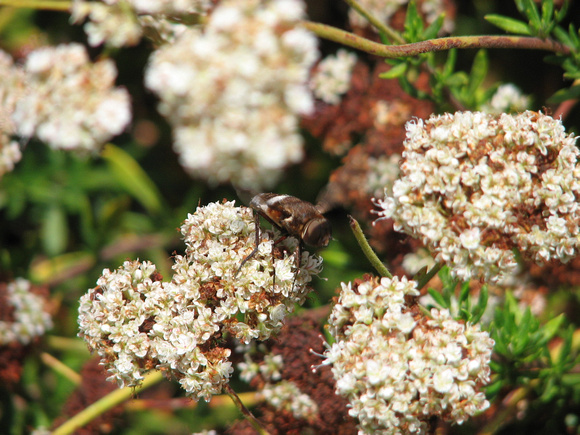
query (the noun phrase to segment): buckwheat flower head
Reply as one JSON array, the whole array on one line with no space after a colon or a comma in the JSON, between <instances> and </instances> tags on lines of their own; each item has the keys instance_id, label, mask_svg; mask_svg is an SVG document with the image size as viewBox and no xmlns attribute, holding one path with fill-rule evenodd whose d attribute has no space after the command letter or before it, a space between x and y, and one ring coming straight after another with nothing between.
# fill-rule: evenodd
<instances>
[{"instance_id":1,"label":"buckwheat flower head","mask_svg":"<svg viewBox=\"0 0 580 435\"><path fill-rule=\"evenodd\" d=\"M487 104L482 107L482 111L498 115L505 112L521 112L527 110L530 104L530 97L526 95L522 94L521 90L512 84L501 84L498 88L488 104Z\"/></svg>"},{"instance_id":2,"label":"buckwheat flower head","mask_svg":"<svg viewBox=\"0 0 580 435\"><path fill-rule=\"evenodd\" d=\"M283 167L301 160L303 154L302 139L298 132L298 116L312 113L314 100L307 86L309 70L317 58L316 39L312 34L297 25L304 16L304 6L301 0L224 0L214 9L203 29L188 29L172 44L165 45L152 54L145 76L146 86L157 94L161 101L158 109L172 123L175 149L182 165L191 175L206 179L211 183L232 182L242 187L261 189L276 182Z\"/></svg>"},{"instance_id":3,"label":"buckwheat flower head","mask_svg":"<svg viewBox=\"0 0 580 435\"><path fill-rule=\"evenodd\" d=\"M11 136L16 132L11 117L15 107L16 103L24 91L24 77L22 71L13 65L13 61L10 55L0 50L0 76L2 79L0 82L0 178L6 173L12 171L15 165L21 158L21 154L19 146L16 141L11 140Z\"/></svg>"},{"instance_id":4,"label":"buckwheat flower head","mask_svg":"<svg viewBox=\"0 0 580 435\"><path fill-rule=\"evenodd\" d=\"M428 121L416 120L408 122L400 179L395 182L392 195L376 201L381 218L392 217L397 229L418 238L436 254L436 260L447 263L454 274L461 279L482 278L495 282L510 275L517 267L514 248L526 259L541 263L556 259L565 262L577 255L580 241L578 223L580 219L580 167L577 163L578 152L574 135L567 135L561 122L541 113L527 111L517 115L502 114L497 116L478 112L462 112L431 117Z\"/></svg>"},{"instance_id":5,"label":"buckwheat flower head","mask_svg":"<svg viewBox=\"0 0 580 435\"><path fill-rule=\"evenodd\" d=\"M107 59L91 64L85 48L79 44L70 44L41 48L30 53L24 66L25 79L28 90L17 102L12 118L16 128L16 133L27 138L35 136L53 148L70 150L93 151L97 150L106 142L123 131L131 119L129 95L125 89L113 87L117 72L114 63Z\"/></svg>"},{"instance_id":6,"label":"buckwheat flower head","mask_svg":"<svg viewBox=\"0 0 580 435\"><path fill-rule=\"evenodd\" d=\"M308 419L314 418L318 413L318 407L311 397L306 394L302 393L296 384L290 381L283 380L274 384L266 384L259 392L258 397L261 397L273 407L278 410L284 410L291 413L295 418L299 419L303 418Z\"/></svg>"},{"instance_id":7,"label":"buckwheat flower head","mask_svg":"<svg viewBox=\"0 0 580 435\"><path fill-rule=\"evenodd\" d=\"M337 383L337 393L350 401L350 415L358 419L361 433L375 434L427 433L429 419L435 416L460 424L473 415L487 408L489 404L479 388L489 382L489 364L493 343L486 332L481 332L478 327L453 320L447 311L431 310L431 317L424 316L413 298L419 294L414 281L396 278L375 278L355 284L342 284L342 291L329 319L329 332L336 341L325 352L326 364L332 364L332 371Z\"/></svg>"},{"instance_id":8,"label":"buckwheat flower head","mask_svg":"<svg viewBox=\"0 0 580 435\"><path fill-rule=\"evenodd\" d=\"M252 385L259 384L258 397L262 398L277 411L284 410L291 413L297 419L313 419L318 413L318 407L316 403L309 395L302 392L296 383L289 380L281 380L281 373L284 368L284 362L281 354L272 354L265 346L252 342L244 354L244 361L237 365L241 372L240 378L249 383L258 380ZM252 355L256 350L265 353L261 362L253 362Z\"/></svg>"},{"instance_id":9,"label":"buckwheat flower head","mask_svg":"<svg viewBox=\"0 0 580 435\"><path fill-rule=\"evenodd\" d=\"M3 306L3 314L10 312L9 309L14 311L9 315L10 319L4 318L0 320L0 345L6 345L14 342L18 342L24 345L28 344L35 338L44 335L46 331L53 326L51 317L46 308L45 299L37 295L30 291L31 285L28 280L21 278L17 278L16 280L5 285L6 299L1 301Z\"/></svg>"},{"instance_id":10,"label":"buckwheat flower head","mask_svg":"<svg viewBox=\"0 0 580 435\"><path fill-rule=\"evenodd\" d=\"M102 358L112 378L122 385L138 385L148 370L157 369L177 379L190 397L209 399L212 395L220 393L233 371L229 358L231 350L220 346L225 335L247 343L253 339L265 340L279 330L287 313L294 309L294 302L302 303L309 289L305 285L320 271L321 259L304 252L299 272L295 270L296 256L280 246L273 247L274 234L265 231L257 253L240 269L241 263L254 248L255 240L254 221L250 209L234 206L232 202L199 207L195 213L188 216L181 229L186 245L186 254L174 256L172 280L164 283L151 262L128 261L116 271L105 269L95 288L82 297L79 312L80 335ZM291 240L287 246L298 242Z\"/></svg>"},{"instance_id":11,"label":"buckwheat flower head","mask_svg":"<svg viewBox=\"0 0 580 435\"><path fill-rule=\"evenodd\" d=\"M71 22L79 23L88 18L88 22L84 25L84 29L87 34L89 45L96 46L105 43L114 47L118 47L136 45L140 40L146 27L155 26L161 24L172 27L171 23L166 16L199 14L203 16L211 6L211 0L110 0L97 1L73 0L71 11ZM176 23L177 28L182 26Z\"/></svg>"},{"instance_id":12,"label":"buckwheat flower head","mask_svg":"<svg viewBox=\"0 0 580 435\"><path fill-rule=\"evenodd\" d=\"M12 171L16 163L20 160L22 156L19 145L16 141L11 141L8 136L0 133L0 179L6 173Z\"/></svg>"},{"instance_id":13,"label":"buckwheat flower head","mask_svg":"<svg viewBox=\"0 0 580 435\"><path fill-rule=\"evenodd\" d=\"M335 55L330 55L320 62L314 75L310 81L310 86L313 91L315 97L329 104L335 105L339 103L341 95L347 92L350 86L351 74L357 59L356 55L341 48Z\"/></svg>"}]
</instances>

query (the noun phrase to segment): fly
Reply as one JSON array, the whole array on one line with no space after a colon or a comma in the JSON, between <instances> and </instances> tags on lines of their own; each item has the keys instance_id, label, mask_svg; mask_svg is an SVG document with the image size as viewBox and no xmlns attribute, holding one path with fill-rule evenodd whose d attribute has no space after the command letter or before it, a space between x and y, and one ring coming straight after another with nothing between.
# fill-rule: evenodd
<instances>
[{"instance_id":1,"label":"fly","mask_svg":"<svg viewBox=\"0 0 580 435\"><path fill-rule=\"evenodd\" d=\"M249 205L255 211L256 245L253 251L243 260L236 273L237 275L246 262L256 254L260 241L260 229L259 220L261 216L287 235L295 237L299 240L297 251L297 270L300 261L302 244L317 248L327 247L332 237L332 230L329 220L323 216L321 208L308 202L293 196L273 193L259 193L252 196Z\"/></svg>"}]
</instances>

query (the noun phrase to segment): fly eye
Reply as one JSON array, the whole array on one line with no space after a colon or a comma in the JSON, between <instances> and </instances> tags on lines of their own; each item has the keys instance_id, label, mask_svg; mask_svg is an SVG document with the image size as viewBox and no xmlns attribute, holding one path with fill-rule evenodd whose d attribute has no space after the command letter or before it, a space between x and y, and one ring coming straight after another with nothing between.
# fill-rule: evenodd
<instances>
[{"instance_id":1,"label":"fly eye","mask_svg":"<svg viewBox=\"0 0 580 435\"><path fill-rule=\"evenodd\" d=\"M326 219L322 218L320 219L314 219L307 223L305 227L303 232L302 239L307 245L314 247L325 247L329 244L331 237L332 230L331 229L330 222Z\"/></svg>"}]
</instances>

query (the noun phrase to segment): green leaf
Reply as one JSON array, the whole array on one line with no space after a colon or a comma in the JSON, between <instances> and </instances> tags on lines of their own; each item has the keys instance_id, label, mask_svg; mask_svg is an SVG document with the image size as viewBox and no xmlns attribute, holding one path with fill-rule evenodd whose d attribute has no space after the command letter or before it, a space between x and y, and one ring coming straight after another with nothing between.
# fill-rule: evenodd
<instances>
[{"instance_id":1,"label":"green leaf","mask_svg":"<svg viewBox=\"0 0 580 435\"><path fill-rule=\"evenodd\" d=\"M488 22L510 33L516 34L527 35L531 35L528 24L521 21L515 19L494 14L489 14L484 17Z\"/></svg>"},{"instance_id":2,"label":"green leaf","mask_svg":"<svg viewBox=\"0 0 580 435\"><path fill-rule=\"evenodd\" d=\"M481 318L486 310L489 296L488 288L485 284L481 289L477 305L476 306L473 311L473 318L471 319L472 323L478 323Z\"/></svg>"},{"instance_id":3,"label":"green leaf","mask_svg":"<svg viewBox=\"0 0 580 435\"><path fill-rule=\"evenodd\" d=\"M556 21L557 22L561 22L565 17L568 11L569 4L569 0L565 0L562 6L559 11L557 11L554 17Z\"/></svg>"},{"instance_id":4,"label":"green leaf","mask_svg":"<svg viewBox=\"0 0 580 435\"><path fill-rule=\"evenodd\" d=\"M470 294L470 287L468 282L461 284L461 287L458 301L460 305L467 301Z\"/></svg>"},{"instance_id":5,"label":"green leaf","mask_svg":"<svg viewBox=\"0 0 580 435\"><path fill-rule=\"evenodd\" d=\"M482 84L487 74L488 68L488 60L486 51L482 49L478 51L474 59L469 78L469 83L467 91L470 95L474 96L479 88Z\"/></svg>"},{"instance_id":6,"label":"green leaf","mask_svg":"<svg viewBox=\"0 0 580 435\"><path fill-rule=\"evenodd\" d=\"M542 8L541 6L542 11L541 16L542 22L547 23L551 22L553 17L554 7L553 0L543 0L542 3Z\"/></svg>"},{"instance_id":7,"label":"green leaf","mask_svg":"<svg viewBox=\"0 0 580 435\"><path fill-rule=\"evenodd\" d=\"M570 24L569 27L569 33L568 31L569 36L573 43L572 47L576 49L577 52L580 45L580 39L578 35L578 32L573 25L574 24Z\"/></svg>"},{"instance_id":8,"label":"green leaf","mask_svg":"<svg viewBox=\"0 0 580 435\"><path fill-rule=\"evenodd\" d=\"M436 38L440 31L444 23L445 14L443 13L437 17L437 19L432 22L422 34L421 37L422 40L427 40L431 39Z\"/></svg>"},{"instance_id":9,"label":"green leaf","mask_svg":"<svg viewBox=\"0 0 580 435\"><path fill-rule=\"evenodd\" d=\"M68 241L68 228L66 215L62 207L55 204L50 206L44 215L42 221L41 236L45 251L51 256L62 253L65 249Z\"/></svg>"},{"instance_id":10,"label":"green leaf","mask_svg":"<svg viewBox=\"0 0 580 435\"><path fill-rule=\"evenodd\" d=\"M443 295L434 289L430 288L429 287L428 292L438 305L443 308L449 308L449 302L445 299Z\"/></svg>"},{"instance_id":11,"label":"green leaf","mask_svg":"<svg viewBox=\"0 0 580 435\"><path fill-rule=\"evenodd\" d=\"M469 83L469 78L467 74L463 71L458 71L445 79L445 84L450 87L456 87L458 88L464 86Z\"/></svg>"},{"instance_id":12,"label":"green leaf","mask_svg":"<svg viewBox=\"0 0 580 435\"><path fill-rule=\"evenodd\" d=\"M418 11L414 0L409 2L407 9L404 26L405 31L403 37L409 42L416 42L420 40L420 36L423 32L424 27L422 19Z\"/></svg>"},{"instance_id":13,"label":"green leaf","mask_svg":"<svg viewBox=\"0 0 580 435\"><path fill-rule=\"evenodd\" d=\"M406 72L408 68L408 64L406 62L402 62L392 67L387 71L378 75L382 79L391 79L398 78L404 75Z\"/></svg>"},{"instance_id":14,"label":"green leaf","mask_svg":"<svg viewBox=\"0 0 580 435\"><path fill-rule=\"evenodd\" d=\"M111 144L107 144L102 155L109 165L111 170L123 188L135 198L151 213L158 213L162 207L161 195L156 186L134 158L123 150Z\"/></svg>"},{"instance_id":15,"label":"green leaf","mask_svg":"<svg viewBox=\"0 0 580 435\"><path fill-rule=\"evenodd\" d=\"M554 36L558 39L559 42L567 46L571 47L573 46L573 42L568 33L562 27L558 26L556 26L553 31Z\"/></svg>"},{"instance_id":16,"label":"green leaf","mask_svg":"<svg viewBox=\"0 0 580 435\"><path fill-rule=\"evenodd\" d=\"M543 326L542 330L542 334L544 339L546 343L556 336L565 319L564 315L560 313L560 315L550 320Z\"/></svg>"},{"instance_id":17,"label":"green leaf","mask_svg":"<svg viewBox=\"0 0 580 435\"><path fill-rule=\"evenodd\" d=\"M578 86L572 86L574 87L559 90L546 101L551 104L556 104L561 103L565 101L580 98L580 85Z\"/></svg>"},{"instance_id":18,"label":"green leaf","mask_svg":"<svg viewBox=\"0 0 580 435\"><path fill-rule=\"evenodd\" d=\"M525 14L530 21L530 25L538 29L541 27L541 21L539 12L533 0L523 0Z\"/></svg>"},{"instance_id":19,"label":"green leaf","mask_svg":"<svg viewBox=\"0 0 580 435\"><path fill-rule=\"evenodd\" d=\"M451 49L448 53L447 58L441 72L442 77L446 78L452 74L455 68L456 61L457 57L457 49Z\"/></svg>"}]
</instances>

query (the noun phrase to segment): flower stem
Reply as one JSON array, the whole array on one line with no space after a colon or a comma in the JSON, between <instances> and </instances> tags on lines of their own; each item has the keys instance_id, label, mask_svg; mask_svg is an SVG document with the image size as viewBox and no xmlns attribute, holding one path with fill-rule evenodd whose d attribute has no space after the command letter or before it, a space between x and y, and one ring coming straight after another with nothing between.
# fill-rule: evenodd
<instances>
[{"instance_id":1,"label":"flower stem","mask_svg":"<svg viewBox=\"0 0 580 435\"><path fill-rule=\"evenodd\" d=\"M224 388L226 392L230 397L236 406L249 422L258 432L261 435L269 435L269 433L262 424L244 405L235 391L231 387L228 383Z\"/></svg>"},{"instance_id":2,"label":"flower stem","mask_svg":"<svg viewBox=\"0 0 580 435\"><path fill-rule=\"evenodd\" d=\"M147 375L141 384L136 387L127 387L115 390L103 397L72 417L63 424L51 432L52 435L65 435L74 433L78 429L84 426L94 419L116 406L129 399L136 394L160 382L163 378L162 373L157 371Z\"/></svg>"},{"instance_id":3,"label":"flower stem","mask_svg":"<svg viewBox=\"0 0 580 435\"><path fill-rule=\"evenodd\" d=\"M323 24L303 20L302 26L313 32L319 37L343 44L380 57L389 58L396 58L414 56L429 52L445 51L454 48L470 49L477 48L490 48L503 49L507 48L524 49L530 49L550 51L560 54L569 54L569 48L559 43L549 39L544 40L532 37L483 35L479 36L469 36L440 38L408 44L390 46L375 42L337 28Z\"/></svg>"},{"instance_id":4,"label":"flower stem","mask_svg":"<svg viewBox=\"0 0 580 435\"><path fill-rule=\"evenodd\" d=\"M349 215L349 222L354 235L361 249L365 255L372 265L377 271L381 276L385 276L389 278L393 277L392 275L378 257L369 244L359 224L353 217Z\"/></svg>"},{"instance_id":5,"label":"flower stem","mask_svg":"<svg viewBox=\"0 0 580 435\"><path fill-rule=\"evenodd\" d=\"M444 265L441 263L437 263L426 273L420 277L418 279L417 289L419 290L423 288L441 269Z\"/></svg>"},{"instance_id":6,"label":"flower stem","mask_svg":"<svg viewBox=\"0 0 580 435\"><path fill-rule=\"evenodd\" d=\"M344 0L350 6L358 13L366 19L371 24L392 41L396 42L400 44L404 43L405 41L400 34L393 29L388 26L380 21L373 15L363 7L360 3L355 0Z\"/></svg>"},{"instance_id":7,"label":"flower stem","mask_svg":"<svg viewBox=\"0 0 580 435\"><path fill-rule=\"evenodd\" d=\"M42 362L52 369L57 373L61 375L77 386L81 384L82 378L79 374L50 354L46 352L42 352L40 355Z\"/></svg>"},{"instance_id":8,"label":"flower stem","mask_svg":"<svg viewBox=\"0 0 580 435\"><path fill-rule=\"evenodd\" d=\"M0 5L16 7L21 8L28 8L46 10L69 11L71 7L71 1L47 0L0 0Z\"/></svg>"}]
</instances>

